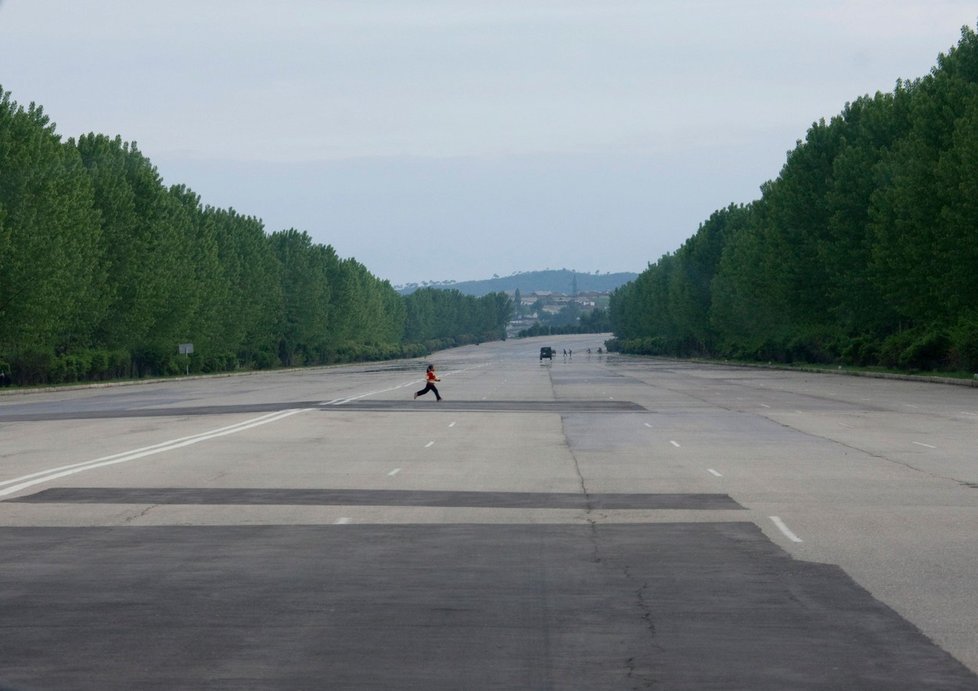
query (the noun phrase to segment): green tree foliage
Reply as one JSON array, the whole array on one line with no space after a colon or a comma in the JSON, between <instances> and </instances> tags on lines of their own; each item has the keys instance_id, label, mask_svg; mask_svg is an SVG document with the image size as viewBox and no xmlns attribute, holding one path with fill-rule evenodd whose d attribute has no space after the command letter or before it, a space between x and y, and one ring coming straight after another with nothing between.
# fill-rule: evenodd
<instances>
[{"instance_id":1,"label":"green tree foliage","mask_svg":"<svg viewBox=\"0 0 978 691\"><path fill-rule=\"evenodd\" d=\"M540 321L528 328L518 332L519 338L546 335L593 333L604 333L612 331L607 309L597 308L581 314L580 307L575 305L573 309L567 310L566 317L552 320Z\"/></svg>"},{"instance_id":2,"label":"green tree foliage","mask_svg":"<svg viewBox=\"0 0 978 691\"><path fill-rule=\"evenodd\" d=\"M103 247L97 213L91 204L92 186L73 147L63 145L40 106L20 107L0 88L0 350L13 356L86 344L89 329L100 316L100 290L104 276L100 261Z\"/></svg>"},{"instance_id":3,"label":"green tree foliage","mask_svg":"<svg viewBox=\"0 0 978 691\"><path fill-rule=\"evenodd\" d=\"M198 295L195 290L192 242L194 209L189 208L184 189L171 194L164 186L157 171L134 145L99 135L86 135L79 139L77 146L95 189L93 205L100 215L103 235L106 299L104 316L98 328L99 340L127 350L144 353L149 362L159 361L162 351L187 336Z\"/></svg>"},{"instance_id":4,"label":"green tree foliage","mask_svg":"<svg viewBox=\"0 0 978 691\"><path fill-rule=\"evenodd\" d=\"M260 219L240 215L232 209L222 210L206 207L202 213L214 228L219 260L227 287L226 301L217 317L218 340L245 367L269 367L277 361L278 338L283 300L280 263L273 253Z\"/></svg>"},{"instance_id":5,"label":"green tree foliage","mask_svg":"<svg viewBox=\"0 0 978 691\"><path fill-rule=\"evenodd\" d=\"M278 259L280 266L282 309L279 332L278 356L283 363L290 366L316 360L312 354L323 347L329 322L330 287L325 264L308 234L292 229L271 234L269 241L273 255Z\"/></svg>"},{"instance_id":6,"label":"green tree foliage","mask_svg":"<svg viewBox=\"0 0 978 691\"><path fill-rule=\"evenodd\" d=\"M512 302L505 293L492 293L479 297L465 295L457 290L442 290L431 288L423 288L412 293L404 299L405 316L404 327L404 341L422 343L429 347L443 347L447 345L458 345L505 338L505 327L515 311Z\"/></svg>"},{"instance_id":7,"label":"green tree foliage","mask_svg":"<svg viewBox=\"0 0 978 691\"><path fill-rule=\"evenodd\" d=\"M123 376L165 375L180 372L325 363L426 354L431 348L503 337L513 306L503 293L474 298L451 291L424 291L418 298L402 298L387 281L379 280L355 259L340 259L332 247L315 244L307 233L292 228L267 235L259 219L203 205L198 195L183 185L165 186L155 167L133 143L93 133L63 143L40 106L21 107L0 89L0 368L4 383L49 383ZM178 355L178 343L194 343L193 356Z\"/></svg>"},{"instance_id":8,"label":"green tree foliage","mask_svg":"<svg viewBox=\"0 0 978 691\"><path fill-rule=\"evenodd\" d=\"M761 186L761 198L749 205L717 211L677 252L664 256L611 297L611 321L620 345L628 351L680 355L694 353L753 358L877 364L900 367L978 369L978 119L978 36L966 26L958 45L941 57L930 75L911 83L898 82L893 93L859 98L829 122L818 121L790 153L778 178Z\"/></svg>"}]
</instances>

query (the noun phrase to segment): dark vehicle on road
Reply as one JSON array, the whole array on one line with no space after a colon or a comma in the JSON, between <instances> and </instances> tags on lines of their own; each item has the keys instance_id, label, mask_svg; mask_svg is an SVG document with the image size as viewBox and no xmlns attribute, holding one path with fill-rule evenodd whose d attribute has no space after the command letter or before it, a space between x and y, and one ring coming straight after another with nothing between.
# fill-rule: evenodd
<instances>
[{"instance_id":1,"label":"dark vehicle on road","mask_svg":"<svg viewBox=\"0 0 978 691\"><path fill-rule=\"evenodd\" d=\"M553 355L553 351L552 347L541 347L540 352L540 360L546 358L552 360Z\"/></svg>"}]
</instances>

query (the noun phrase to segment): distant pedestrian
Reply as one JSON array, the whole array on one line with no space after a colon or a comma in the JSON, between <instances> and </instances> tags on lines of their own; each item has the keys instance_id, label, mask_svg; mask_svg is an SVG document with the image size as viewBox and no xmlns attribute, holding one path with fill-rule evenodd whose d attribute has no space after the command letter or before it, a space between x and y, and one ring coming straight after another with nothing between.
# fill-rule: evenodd
<instances>
[{"instance_id":1,"label":"distant pedestrian","mask_svg":"<svg viewBox=\"0 0 978 691\"><path fill-rule=\"evenodd\" d=\"M433 365L428 365L426 372L426 386L422 389L414 393L414 398L424 395L429 391L433 391L438 401L442 400L437 388L434 386L434 382L439 382L440 380L435 373Z\"/></svg>"}]
</instances>

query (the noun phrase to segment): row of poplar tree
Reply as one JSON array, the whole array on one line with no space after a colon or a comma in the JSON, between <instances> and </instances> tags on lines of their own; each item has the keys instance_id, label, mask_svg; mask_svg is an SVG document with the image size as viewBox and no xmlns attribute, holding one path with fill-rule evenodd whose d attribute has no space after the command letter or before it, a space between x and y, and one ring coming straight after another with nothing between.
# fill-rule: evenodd
<instances>
[{"instance_id":1,"label":"row of poplar tree","mask_svg":"<svg viewBox=\"0 0 978 691\"><path fill-rule=\"evenodd\" d=\"M618 347L627 352L672 355L702 355L782 361L799 361L972 372L978 371L978 37L966 26L958 45L940 57L929 75L911 82L897 82L894 92L857 99L829 122L816 122L788 156L778 178L763 185L760 200L716 211L680 249L659 259L635 280L614 292L609 309Z\"/></svg>"},{"instance_id":2,"label":"row of poplar tree","mask_svg":"<svg viewBox=\"0 0 978 691\"><path fill-rule=\"evenodd\" d=\"M165 186L156 169L134 144L94 133L63 141L40 106L21 107L0 87L0 381L26 384L168 374L186 370L213 371L418 356L442 347L503 337L513 305L503 293L477 298L454 291L421 290L405 298L355 260L339 258L332 247L314 243L307 233L292 229L267 234L260 219L201 204L201 198L183 185ZM179 355L180 343L194 343L193 355Z\"/></svg>"}]
</instances>

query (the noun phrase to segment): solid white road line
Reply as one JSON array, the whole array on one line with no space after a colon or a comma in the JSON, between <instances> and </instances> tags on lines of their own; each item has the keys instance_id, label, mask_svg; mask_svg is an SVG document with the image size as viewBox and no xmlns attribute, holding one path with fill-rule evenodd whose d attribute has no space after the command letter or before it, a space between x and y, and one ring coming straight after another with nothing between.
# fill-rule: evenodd
<instances>
[{"instance_id":1,"label":"solid white road line","mask_svg":"<svg viewBox=\"0 0 978 691\"><path fill-rule=\"evenodd\" d=\"M188 446L204 441L232 434L283 419L308 409L293 409L274 413L195 435L96 459L89 461L50 469L1 482L0 485L14 485L0 491L0 496L6 496L35 485L94 469L130 461Z\"/></svg>"},{"instance_id":2,"label":"solid white road line","mask_svg":"<svg viewBox=\"0 0 978 691\"><path fill-rule=\"evenodd\" d=\"M338 406L370 396L378 394L391 392L406 387L415 385L425 380L418 379L413 381L383 389L364 393L347 397L333 399L329 401L322 402L318 405L325 406Z\"/></svg>"},{"instance_id":3,"label":"solid white road line","mask_svg":"<svg viewBox=\"0 0 978 691\"><path fill-rule=\"evenodd\" d=\"M423 383L425 379L416 379L411 381L387 388L347 397L333 399L329 401L320 402L320 406L338 406L373 395L395 391L399 389ZM461 369L444 372L439 376L444 376L461 373L471 370L489 366L489 362L484 364L473 366Z\"/></svg>"},{"instance_id":4,"label":"solid white road line","mask_svg":"<svg viewBox=\"0 0 978 691\"><path fill-rule=\"evenodd\" d=\"M792 532L778 516L770 516L771 520L788 539L797 543L801 543L802 541L799 537Z\"/></svg>"},{"instance_id":5,"label":"solid white road line","mask_svg":"<svg viewBox=\"0 0 978 691\"><path fill-rule=\"evenodd\" d=\"M937 447L932 445L920 442L914 441L911 443L927 448L932 449L936 449Z\"/></svg>"},{"instance_id":6,"label":"solid white road line","mask_svg":"<svg viewBox=\"0 0 978 691\"><path fill-rule=\"evenodd\" d=\"M715 470L711 468L706 470L710 473L716 477L720 478L724 476L723 475Z\"/></svg>"},{"instance_id":7,"label":"solid white road line","mask_svg":"<svg viewBox=\"0 0 978 691\"><path fill-rule=\"evenodd\" d=\"M338 406L372 395L393 391L402 387L391 387L383 390L369 392L345 398L338 399L320 404L322 405L327 405Z\"/></svg>"}]
</instances>

